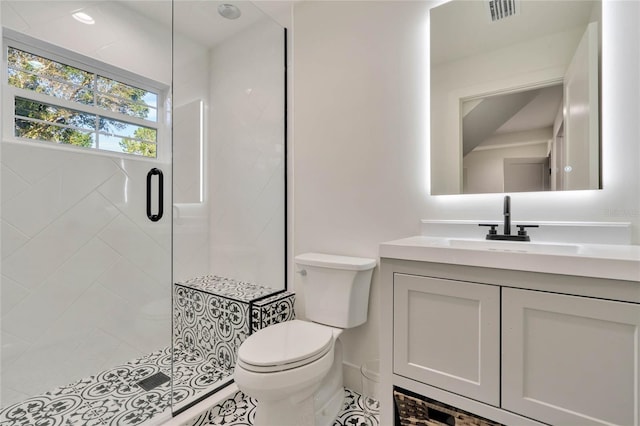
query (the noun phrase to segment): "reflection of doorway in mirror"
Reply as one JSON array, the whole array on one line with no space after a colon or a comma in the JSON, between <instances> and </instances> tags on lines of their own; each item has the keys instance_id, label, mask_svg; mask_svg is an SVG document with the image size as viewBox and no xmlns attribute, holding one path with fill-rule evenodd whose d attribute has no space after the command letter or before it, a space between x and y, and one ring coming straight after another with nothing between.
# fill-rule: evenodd
<instances>
[{"instance_id":1,"label":"reflection of doorway in mirror","mask_svg":"<svg viewBox=\"0 0 640 426\"><path fill-rule=\"evenodd\" d=\"M543 139L532 140L527 143L497 146L493 146L489 149L475 149L464 157L463 161L464 179L463 193L467 194L490 193L501 193L507 191L516 191L505 188L505 181L510 178L505 176L505 161L527 160L533 158L546 158L548 155L550 135L545 134ZM543 191L544 185L537 185L535 191Z\"/></svg>"},{"instance_id":2,"label":"reflection of doorway in mirror","mask_svg":"<svg viewBox=\"0 0 640 426\"><path fill-rule=\"evenodd\" d=\"M550 189L549 168L550 161L549 157L535 157L531 158L504 158L504 192L528 192L547 191Z\"/></svg>"},{"instance_id":3,"label":"reflection of doorway in mirror","mask_svg":"<svg viewBox=\"0 0 640 426\"><path fill-rule=\"evenodd\" d=\"M566 162L565 157L564 123L561 123L558 129L555 133L551 150L551 163L550 167L551 171L551 190L561 190L565 189L565 184L563 168Z\"/></svg>"},{"instance_id":4,"label":"reflection of doorway in mirror","mask_svg":"<svg viewBox=\"0 0 640 426\"><path fill-rule=\"evenodd\" d=\"M569 190L594 189L600 187L600 169L599 152L600 146L599 111L598 31L597 23L590 23L577 48L565 75L564 82L564 125L566 142L564 148L565 161L561 170L564 174L564 181L562 189Z\"/></svg>"},{"instance_id":5,"label":"reflection of doorway in mirror","mask_svg":"<svg viewBox=\"0 0 640 426\"><path fill-rule=\"evenodd\" d=\"M583 66L594 76L596 95L599 70L598 51L602 54L598 35L601 19L601 1L559 1L527 1L519 15L485 27L483 2L469 1L451 1L433 8L430 14L431 142L431 193L439 194L466 193L501 192L503 183L503 160L493 162L500 170L486 170L485 178L490 174L501 177L491 188L484 187L468 191L463 188L477 186L476 171L467 165L469 153L477 147L494 150L491 160L501 153L497 145L509 145L553 140L558 124L564 122L566 75L588 26L596 28L591 48L595 51L594 60L582 61L576 67L578 76L569 90L576 95L571 113L578 128L590 121L596 130L569 130L570 123L565 122L565 148L564 157L577 164L587 158L595 172L593 181L582 187L582 166L575 166L562 177L566 187L550 184L550 190L599 188L599 154L591 155L591 147L599 151L599 101L589 96L589 108L580 108L585 96L580 92ZM590 146L588 156L579 141L575 150L571 141L583 139L587 135L598 143ZM530 127L525 128L524 111L532 111L534 105L541 106L537 110ZM551 86L556 86L555 105L542 106L542 99L551 99ZM534 136L531 131L544 128L547 134ZM523 157L546 156L553 153L527 154L521 153ZM519 134L517 139L507 140L506 133Z\"/></svg>"},{"instance_id":6,"label":"reflection of doorway in mirror","mask_svg":"<svg viewBox=\"0 0 640 426\"><path fill-rule=\"evenodd\" d=\"M556 121L562 121L563 89L561 81L555 80L550 82L535 84L529 87L520 87L510 91L484 95L478 98L465 99L461 104L462 120L462 134L463 168L467 168L467 180L463 187L463 193L485 193L500 192L545 191L551 189L548 164L544 175L539 169L542 161L548 161ZM542 159L536 161L535 166L530 162L531 158ZM514 175L519 171L523 171L522 177ZM505 174L508 169L512 175L508 178Z\"/></svg>"}]
</instances>

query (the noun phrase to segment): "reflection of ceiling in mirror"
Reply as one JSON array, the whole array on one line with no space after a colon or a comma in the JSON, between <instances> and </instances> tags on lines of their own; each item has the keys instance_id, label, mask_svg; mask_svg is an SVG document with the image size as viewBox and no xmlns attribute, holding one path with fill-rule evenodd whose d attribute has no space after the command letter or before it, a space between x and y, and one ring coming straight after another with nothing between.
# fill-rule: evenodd
<instances>
[{"instance_id":1,"label":"reflection of ceiling in mirror","mask_svg":"<svg viewBox=\"0 0 640 426\"><path fill-rule=\"evenodd\" d=\"M563 89L561 84L514 93L490 96L480 100L471 100L464 103L463 108L466 112L463 121L463 155L467 154L476 148L483 147L497 143L502 144L507 140L507 135L524 134L524 132L548 133L551 129L562 105ZM512 142L519 142L519 137L511 137Z\"/></svg>"},{"instance_id":2,"label":"reflection of ceiling in mirror","mask_svg":"<svg viewBox=\"0 0 640 426\"><path fill-rule=\"evenodd\" d=\"M517 132L546 127L553 126L558 111L562 104L562 84L549 87L536 89L534 98L522 108L510 119L496 130L496 134Z\"/></svg>"},{"instance_id":3,"label":"reflection of ceiling in mirror","mask_svg":"<svg viewBox=\"0 0 640 426\"><path fill-rule=\"evenodd\" d=\"M564 31L568 28L584 26L589 22L593 7L600 1L556 0L549 1L539 0L521 0L519 4L520 10L519 14L496 22L492 22L484 1L474 0L454 0L430 10L431 40L431 64L435 65L469 56L480 54L486 51L493 50L533 38Z\"/></svg>"}]
</instances>

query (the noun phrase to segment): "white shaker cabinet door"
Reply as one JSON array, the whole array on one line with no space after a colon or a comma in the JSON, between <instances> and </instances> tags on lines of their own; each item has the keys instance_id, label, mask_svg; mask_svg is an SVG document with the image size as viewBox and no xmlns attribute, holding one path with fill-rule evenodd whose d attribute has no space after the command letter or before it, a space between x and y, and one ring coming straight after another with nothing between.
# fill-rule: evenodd
<instances>
[{"instance_id":1,"label":"white shaker cabinet door","mask_svg":"<svg viewBox=\"0 0 640 426\"><path fill-rule=\"evenodd\" d=\"M394 274L394 373L495 406L499 406L499 374L500 288L495 286L403 274Z\"/></svg>"},{"instance_id":2,"label":"white shaker cabinet door","mask_svg":"<svg viewBox=\"0 0 640 426\"><path fill-rule=\"evenodd\" d=\"M581 297L505 288L502 295L502 408L551 424L564 425L638 425L640 414L640 373L640 305Z\"/></svg>"}]
</instances>

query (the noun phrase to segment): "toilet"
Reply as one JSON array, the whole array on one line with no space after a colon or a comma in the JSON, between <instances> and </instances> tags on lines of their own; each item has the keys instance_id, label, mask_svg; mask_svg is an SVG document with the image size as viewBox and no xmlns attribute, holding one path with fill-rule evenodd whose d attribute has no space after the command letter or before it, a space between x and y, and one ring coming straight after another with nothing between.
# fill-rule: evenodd
<instances>
[{"instance_id":1,"label":"toilet","mask_svg":"<svg viewBox=\"0 0 640 426\"><path fill-rule=\"evenodd\" d=\"M344 329L356 327L367 321L370 282L377 260L317 253L307 253L294 257L300 270L305 297L306 321L294 320L276 324L257 331L246 339L239 348L234 376L237 386L244 394L257 400L254 426L331 426L343 407L344 393L342 373L342 347L339 337Z\"/></svg>"}]
</instances>

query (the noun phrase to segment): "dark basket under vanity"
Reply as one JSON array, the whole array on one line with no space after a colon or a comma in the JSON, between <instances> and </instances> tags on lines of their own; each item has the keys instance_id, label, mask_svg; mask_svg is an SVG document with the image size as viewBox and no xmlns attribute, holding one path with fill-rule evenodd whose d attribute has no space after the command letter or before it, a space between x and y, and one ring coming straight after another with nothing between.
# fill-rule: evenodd
<instances>
[{"instance_id":1,"label":"dark basket under vanity","mask_svg":"<svg viewBox=\"0 0 640 426\"><path fill-rule=\"evenodd\" d=\"M502 426L500 424L459 409L455 407L427 398L399 388L394 388L394 397L397 417L396 422L397 426L441 426L445 425L452 426Z\"/></svg>"}]
</instances>

